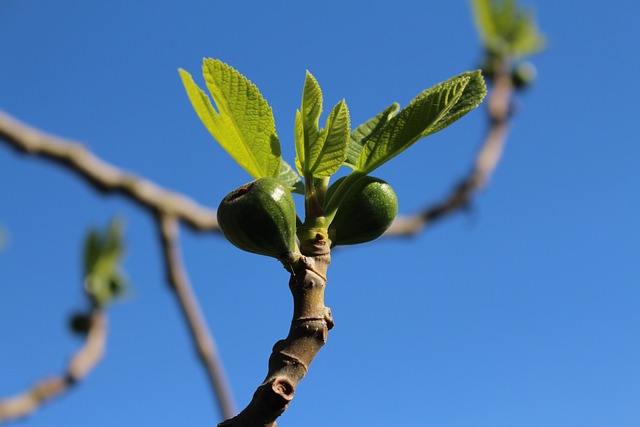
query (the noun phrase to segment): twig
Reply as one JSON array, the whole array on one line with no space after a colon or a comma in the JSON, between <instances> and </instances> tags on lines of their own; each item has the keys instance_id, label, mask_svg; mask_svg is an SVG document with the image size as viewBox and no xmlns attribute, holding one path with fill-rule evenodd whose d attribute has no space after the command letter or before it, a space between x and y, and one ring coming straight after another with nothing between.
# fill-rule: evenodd
<instances>
[{"instance_id":1,"label":"twig","mask_svg":"<svg viewBox=\"0 0 640 427\"><path fill-rule=\"evenodd\" d=\"M158 224L161 230L161 237L165 251L168 280L175 292L195 343L200 358L206 369L208 377L217 397L219 406L225 418L236 415L229 387L213 340L207 327L183 267L177 239L177 223L180 219L195 229L202 231L219 231L215 210L200 205L186 196L163 188L152 182L120 169L98 158L79 143L50 135L24 124L0 111L0 138L17 151L31 155L37 155L61 165L74 172L87 181L95 188L100 191L118 192L148 210L158 215Z\"/></svg>"},{"instance_id":2,"label":"twig","mask_svg":"<svg viewBox=\"0 0 640 427\"><path fill-rule=\"evenodd\" d=\"M327 270L330 263L330 246L326 237L319 233L310 239L302 240L300 246L301 256L286 267L291 273L289 286L293 299L293 315L288 336L274 345L269 361L267 377L256 390L251 401L244 410L235 417L226 420L217 426L222 427L276 427L278 417L285 412L293 398L297 387L306 374L312 361L326 342L329 331L334 325L331 311L324 303Z\"/></svg>"},{"instance_id":3,"label":"twig","mask_svg":"<svg viewBox=\"0 0 640 427\"><path fill-rule=\"evenodd\" d=\"M39 382L30 389L21 394L5 399L0 400L0 423L29 415L44 403L67 391L84 378L92 371L102 358L104 354L107 334L107 323L106 314L97 309L92 312L90 327L84 345L75 355L68 364L66 372L62 375L46 379Z\"/></svg>"},{"instance_id":4,"label":"twig","mask_svg":"<svg viewBox=\"0 0 640 427\"><path fill-rule=\"evenodd\" d=\"M79 175L100 191L120 192L145 208L171 214L196 229L203 231L213 231L218 230L217 218L214 210L200 205L186 196L163 188L152 182L120 169L98 158L81 144L45 133L22 123L0 110L0 139L4 139L12 148L23 153L40 156L58 163Z\"/></svg>"},{"instance_id":5,"label":"twig","mask_svg":"<svg viewBox=\"0 0 640 427\"><path fill-rule=\"evenodd\" d=\"M224 419L232 418L236 413L228 382L218 355L216 345L204 319L183 264L179 241L179 224L176 218L166 213L158 213L157 219L165 263L167 278L179 301L183 316L189 327L197 353L205 367L210 381L214 388L222 415Z\"/></svg>"},{"instance_id":6,"label":"twig","mask_svg":"<svg viewBox=\"0 0 640 427\"><path fill-rule=\"evenodd\" d=\"M509 72L509 64L506 60L499 68L494 80L494 86L490 93L488 103L488 110L490 125L487 135L476 157L474 165L468 175L442 200L413 215L398 216L383 237L408 236L417 234L430 224L447 216L467 206L473 197L487 185L501 159L507 135L513 86Z\"/></svg>"}]
</instances>

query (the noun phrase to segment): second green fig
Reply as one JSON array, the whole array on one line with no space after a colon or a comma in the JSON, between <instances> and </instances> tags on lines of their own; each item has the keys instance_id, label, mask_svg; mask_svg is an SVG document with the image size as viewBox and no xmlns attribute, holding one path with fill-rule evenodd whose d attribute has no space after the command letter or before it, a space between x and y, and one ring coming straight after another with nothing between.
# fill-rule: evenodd
<instances>
[{"instance_id":1,"label":"second green fig","mask_svg":"<svg viewBox=\"0 0 640 427\"><path fill-rule=\"evenodd\" d=\"M356 181L339 206L335 216L329 226L328 233L333 246L357 244L367 242L375 239L382 235L389 227L397 215L398 209L397 197L391 186L382 179L366 176ZM340 178L327 190L326 201L330 198L345 178Z\"/></svg>"}]
</instances>

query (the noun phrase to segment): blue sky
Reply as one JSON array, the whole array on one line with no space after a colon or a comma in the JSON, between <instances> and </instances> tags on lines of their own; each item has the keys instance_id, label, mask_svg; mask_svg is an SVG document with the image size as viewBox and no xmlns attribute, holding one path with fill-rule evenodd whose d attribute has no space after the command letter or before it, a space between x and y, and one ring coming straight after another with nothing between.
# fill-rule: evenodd
<instances>
[{"instance_id":1,"label":"blue sky","mask_svg":"<svg viewBox=\"0 0 640 427\"><path fill-rule=\"evenodd\" d=\"M517 110L505 156L488 190L479 196L469 214L458 214L413 239L387 240L334 253L326 298L337 322L280 425L367 425L627 427L640 426L640 270L638 90L634 81L640 5L633 1L576 3L532 0L549 43L547 51L534 58L540 76L535 88L517 99ZM421 90L475 66L481 54L467 2L398 1L389 4L347 1L321 3L186 1L3 0L0 4L0 109L54 134L82 141L101 157L215 208L225 194L250 179L215 143L195 116L176 73L179 66L199 77L202 57L217 57L238 69L255 83L272 106L285 158L293 161L293 122L307 68L322 85L326 110L344 97L356 125L395 101L405 106ZM175 304L165 284L152 218L118 196L99 196L69 173L50 164L0 147L0 220L9 240L0 257L0 396L12 395L44 376L58 372L80 343L65 330L66 317L83 304L79 261L82 238L88 227L105 225L115 214L126 218L128 250L125 266L134 287L124 301L111 308L108 356L83 384L17 426L211 426L219 417ZM245 405L264 376L272 345L287 334L292 310L286 272L273 260L241 252L218 237L183 231L183 244L189 272L223 357L239 408ZM375 173L395 187L404 214L442 197L467 170L487 125L482 107L448 129L421 142Z\"/></svg>"}]
</instances>

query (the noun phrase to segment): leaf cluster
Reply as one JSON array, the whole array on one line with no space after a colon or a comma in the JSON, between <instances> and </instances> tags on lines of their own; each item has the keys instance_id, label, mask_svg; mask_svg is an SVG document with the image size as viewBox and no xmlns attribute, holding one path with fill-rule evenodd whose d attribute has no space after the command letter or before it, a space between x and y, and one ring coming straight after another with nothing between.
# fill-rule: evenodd
<instances>
[{"instance_id":1,"label":"leaf cluster","mask_svg":"<svg viewBox=\"0 0 640 427\"><path fill-rule=\"evenodd\" d=\"M544 37L537 27L534 13L518 6L516 0L471 0L476 26L486 50L496 56L526 57L536 53L543 49L545 45Z\"/></svg>"},{"instance_id":2,"label":"leaf cluster","mask_svg":"<svg viewBox=\"0 0 640 427\"><path fill-rule=\"evenodd\" d=\"M88 232L84 244L84 275L85 289L93 304L99 307L105 306L123 293L127 287L127 281L120 264L124 252L123 231L123 224L117 220L113 220L105 230L93 229Z\"/></svg>"},{"instance_id":3,"label":"leaf cluster","mask_svg":"<svg viewBox=\"0 0 640 427\"><path fill-rule=\"evenodd\" d=\"M255 86L235 69L219 60L205 59L203 63L203 74L213 102L195 82L187 71L180 69L180 74L188 96L198 116L212 135L240 166L254 178L271 177L277 178L295 192L304 193L307 201L316 197L316 204L322 207L314 215L331 219L351 186L360 178L370 173L425 137L445 128L479 105L486 93L485 83L480 71L465 72L422 92L402 110L396 102L352 131L347 103L343 100L334 105L322 129L319 123L323 108L322 90L314 76L307 70L300 109L296 112L295 125L296 171L282 159L280 145L271 108ZM353 170L328 201L322 200L330 178L343 164Z\"/></svg>"}]
</instances>

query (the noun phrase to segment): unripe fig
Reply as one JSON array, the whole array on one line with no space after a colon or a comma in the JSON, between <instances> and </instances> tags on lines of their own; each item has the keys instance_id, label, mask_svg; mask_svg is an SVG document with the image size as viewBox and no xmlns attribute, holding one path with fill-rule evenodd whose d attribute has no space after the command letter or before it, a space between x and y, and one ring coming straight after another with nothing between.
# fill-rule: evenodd
<instances>
[{"instance_id":1,"label":"unripe fig","mask_svg":"<svg viewBox=\"0 0 640 427\"><path fill-rule=\"evenodd\" d=\"M344 199L339 206L335 216L329 226L328 232L332 245L346 245L363 243L376 239L387 230L397 215L398 205L396 194L390 185L381 179L365 176L356 182L346 195ZM333 193L345 178L340 178L327 191L326 199L329 200Z\"/></svg>"},{"instance_id":2,"label":"unripe fig","mask_svg":"<svg viewBox=\"0 0 640 427\"><path fill-rule=\"evenodd\" d=\"M525 89L529 87L533 84L535 80L537 75L537 71L535 67L532 63L528 62L518 64L513 70L511 76L513 84L515 88L521 90Z\"/></svg>"},{"instance_id":3,"label":"unripe fig","mask_svg":"<svg viewBox=\"0 0 640 427\"><path fill-rule=\"evenodd\" d=\"M240 187L225 196L218 208L217 215L219 225L225 237L235 246L245 251L280 258L291 252L295 251L296 243L296 214L294 202L290 191L278 179L265 177L255 180Z\"/></svg>"}]
</instances>

